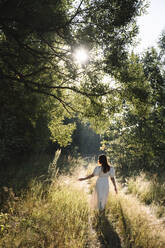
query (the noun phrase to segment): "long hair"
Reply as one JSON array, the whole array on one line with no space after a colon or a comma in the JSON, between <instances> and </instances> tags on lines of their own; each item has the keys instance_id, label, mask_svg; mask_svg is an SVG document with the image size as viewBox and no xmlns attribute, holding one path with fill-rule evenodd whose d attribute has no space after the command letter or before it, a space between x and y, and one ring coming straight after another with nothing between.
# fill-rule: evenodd
<instances>
[{"instance_id":1,"label":"long hair","mask_svg":"<svg viewBox=\"0 0 165 248\"><path fill-rule=\"evenodd\" d=\"M101 165L104 173L108 172L110 169L110 167L107 161L107 157L104 155L100 155L99 158L99 162Z\"/></svg>"}]
</instances>

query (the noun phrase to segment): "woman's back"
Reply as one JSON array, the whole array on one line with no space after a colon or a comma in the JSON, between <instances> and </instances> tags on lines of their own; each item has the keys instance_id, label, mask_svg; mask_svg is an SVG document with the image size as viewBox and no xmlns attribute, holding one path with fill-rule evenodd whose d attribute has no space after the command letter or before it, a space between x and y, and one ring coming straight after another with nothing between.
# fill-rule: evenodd
<instances>
[{"instance_id":1,"label":"woman's back","mask_svg":"<svg viewBox=\"0 0 165 248\"><path fill-rule=\"evenodd\" d=\"M93 172L95 176L104 177L110 177L108 176L114 177L114 172L115 174L114 170L114 167L110 167L110 170L105 173L104 174L103 170L101 166L97 166L94 170L94 172Z\"/></svg>"}]
</instances>

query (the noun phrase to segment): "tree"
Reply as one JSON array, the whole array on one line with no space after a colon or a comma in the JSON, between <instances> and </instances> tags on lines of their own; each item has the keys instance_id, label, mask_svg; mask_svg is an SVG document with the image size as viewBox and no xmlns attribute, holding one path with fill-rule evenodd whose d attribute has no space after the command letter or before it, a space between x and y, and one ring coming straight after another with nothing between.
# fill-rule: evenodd
<instances>
[{"instance_id":1,"label":"tree","mask_svg":"<svg viewBox=\"0 0 165 248\"><path fill-rule=\"evenodd\" d=\"M3 0L0 6L1 50L1 76L9 81L18 85L24 84L29 89L52 96L59 101L63 107L72 109L72 104L70 104L61 92L63 91L67 92L69 91L91 97L105 94L109 90L107 86L102 87L98 80L101 80L97 76L104 66L105 62L102 57L100 60L89 61L85 68L80 70L73 62L72 52L77 45L86 45L90 48L97 48L101 49L109 63L114 64L111 66L118 66L121 61L121 53L125 54L125 47L132 42L132 39L136 32L135 17L140 13L142 6L142 1L134 0L116 1L80 1L78 6L70 1L68 5L65 1L54 1L50 0L46 1L31 1L27 0L21 1L17 0L13 1ZM85 74L86 78L80 81L80 76ZM99 62L102 62L102 66L98 66Z\"/></svg>"},{"instance_id":2,"label":"tree","mask_svg":"<svg viewBox=\"0 0 165 248\"><path fill-rule=\"evenodd\" d=\"M160 44L160 52L158 53L154 48L148 49L148 51L144 53L142 58L136 56L136 60L133 61L126 65L126 77L119 71L118 75L120 84L122 85L122 97L120 101L121 110L111 122L105 135L102 148L106 150L114 162L118 164L118 166L128 173L132 173L134 171L145 170L160 173L164 168L164 159L165 137L164 129L165 127L165 111L164 70L164 43L164 35L163 34ZM128 83L123 85L124 80ZM122 100L124 95L124 101Z\"/></svg>"},{"instance_id":3,"label":"tree","mask_svg":"<svg viewBox=\"0 0 165 248\"><path fill-rule=\"evenodd\" d=\"M3 140L7 140L7 133L10 137L15 137L13 145L10 142L11 147L10 152L16 144L24 144L23 147L32 143L33 137L39 136L41 130L36 123L44 123L48 139L50 138L50 134L46 126L49 126L53 139L62 145L66 145L70 138L74 125L64 123L65 118L73 117L76 112L80 118L84 117L90 119L96 127L100 119L105 120L107 111L104 111L105 95L110 99L118 91L115 89L111 89L107 83L103 83L102 79L104 75L103 69L113 76L117 75L113 72L124 64L122 60L127 58L126 48L130 44L137 31L135 23L135 17L141 14L143 4L141 0L109 1L105 0L101 1L91 1L81 0L78 4L73 1L35 0L0 0L0 69L1 89L5 87L5 93L3 90L2 110L0 115L3 119L3 127L1 128L2 138L1 146L8 150L8 141L4 147ZM95 54L99 53L101 56L89 59L87 63L81 66L77 65L73 60L74 49L80 45L87 46L91 54ZM17 136L12 136L17 132L13 130L21 130L23 132ZM22 124L19 129L20 119ZM24 130L28 130L26 135Z\"/></svg>"}]
</instances>

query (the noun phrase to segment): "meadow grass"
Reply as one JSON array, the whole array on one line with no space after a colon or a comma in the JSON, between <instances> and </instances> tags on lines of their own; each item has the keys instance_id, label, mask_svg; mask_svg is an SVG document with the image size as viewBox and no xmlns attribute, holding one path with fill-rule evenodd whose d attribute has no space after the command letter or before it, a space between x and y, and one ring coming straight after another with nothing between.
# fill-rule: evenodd
<instances>
[{"instance_id":1,"label":"meadow grass","mask_svg":"<svg viewBox=\"0 0 165 248\"><path fill-rule=\"evenodd\" d=\"M89 209L86 195L80 188L76 187L76 182L77 178L75 179L71 176L69 177L65 175L56 175L59 173L54 173L48 184L47 181L40 181L34 178L29 185L28 190L22 194L19 198L14 196L9 198L7 204L8 208L6 212L0 212L0 248L11 248L20 247L24 248L29 247L38 247L53 248L55 247L62 248L66 247L81 248L86 246L88 242L89 224L88 226ZM75 183L72 183L74 179ZM52 164L56 170L55 166Z\"/></svg>"},{"instance_id":2,"label":"meadow grass","mask_svg":"<svg viewBox=\"0 0 165 248\"><path fill-rule=\"evenodd\" d=\"M105 247L116 248L165 248L165 233L162 225L156 217L152 215L148 208L139 202L136 196L126 194L120 188L119 182L118 184L119 190L119 194L115 195L112 184L110 182L110 197L109 197L105 215L100 215L98 211L94 211L89 208L89 197L92 193L96 178L91 179L87 181L78 182L77 179L91 173L96 165L95 161L87 163L80 158L76 159L70 158L63 166L63 172L61 173L57 165L57 162L60 152L58 151L53 161L47 166L48 170L46 174L31 180L26 189L17 197L10 187L5 189L8 196L4 207L0 214L0 248L43 248L83 248L87 247L92 248L101 247L99 243L103 242ZM96 234L91 234L92 230L91 221ZM150 183L146 181L145 187ZM61 160L61 163L65 163L65 160ZM64 168L68 166L70 169Z\"/></svg>"},{"instance_id":3,"label":"meadow grass","mask_svg":"<svg viewBox=\"0 0 165 248\"><path fill-rule=\"evenodd\" d=\"M143 173L140 174L140 175L134 178L130 178L127 182L127 192L136 195L140 200L146 204L152 204L152 208L154 209L157 216L158 217L165 217L165 186L164 179L162 180L158 178L156 174L152 175L149 175L149 176Z\"/></svg>"},{"instance_id":4,"label":"meadow grass","mask_svg":"<svg viewBox=\"0 0 165 248\"><path fill-rule=\"evenodd\" d=\"M11 206L9 212L5 214L1 213L0 219L1 225L1 232L0 247L60 247L84 247L87 241L88 229L88 207L87 202L83 194L70 187L63 186L52 189L47 196L43 197L41 187L34 182L34 190L29 191L25 199L20 199L15 205Z\"/></svg>"},{"instance_id":5,"label":"meadow grass","mask_svg":"<svg viewBox=\"0 0 165 248\"><path fill-rule=\"evenodd\" d=\"M99 225L96 224L98 230L100 230L102 237L107 236L108 227L109 229L109 235L111 235L111 243L115 243L114 247L121 247L119 243L119 238L123 248L165 248L165 230L164 225L152 212L150 207L142 204L136 196L137 192L133 195L125 194L125 189L122 188L119 182L117 182L118 187L119 191L118 195L115 194L112 183L110 181L110 197L109 197L106 209L106 213ZM144 189L146 190L146 196L149 191L147 187L154 182L152 181L150 182L146 180L142 180ZM95 182L92 178L89 185L90 191L92 194ZM88 168L90 173L93 169L93 164ZM142 187L141 182L140 182L138 187ZM116 241L113 240L115 236L116 237ZM161 192L160 194L163 194L163 189ZM133 179L131 183L134 183ZM158 188L161 185L157 185ZM155 179L155 183L157 182ZM157 195L158 198L158 192ZM108 238L105 239L108 240Z\"/></svg>"},{"instance_id":6,"label":"meadow grass","mask_svg":"<svg viewBox=\"0 0 165 248\"><path fill-rule=\"evenodd\" d=\"M125 248L165 248L165 232L163 227L156 217L152 215L144 205L139 202L137 198L130 195L126 195L121 191L117 196L112 192L111 192L108 203L107 207L110 212L109 216L109 220L113 223L120 236L124 239Z\"/></svg>"}]
</instances>

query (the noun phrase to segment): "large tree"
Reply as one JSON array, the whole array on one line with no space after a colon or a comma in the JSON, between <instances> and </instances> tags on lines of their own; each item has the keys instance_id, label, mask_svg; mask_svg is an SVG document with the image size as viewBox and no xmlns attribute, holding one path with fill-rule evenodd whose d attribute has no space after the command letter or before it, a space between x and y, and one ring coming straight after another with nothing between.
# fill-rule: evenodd
<instances>
[{"instance_id":1,"label":"large tree","mask_svg":"<svg viewBox=\"0 0 165 248\"><path fill-rule=\"evenodd\" d=\"M111 67L118 66L122 63L122 59L127 57L125 49L131 42L137 30L135 22L135 17L140 13L142 5L142 1L137 0L113 1L88 1L82 0L78 3L73 1L54 1L50 0L46 1L13 0L15 1L2 0L0 4L0 26L1 34L0 39L1 73L1 77L17 85L23 84L28 88L34 91L51 95L53 95L64 107L71 106L61 92L70 90L87 96L100 95L105 93L104 89L99 83L95 69L100 73L99 69L104 69L108 60L108 67L110 72ZM98 48L100 55L106 56L91 57L84 69L77 66L73 61L73 53L75 48L80 45L87 46L94 54ZM80 74L87 76L81 82Z\"/></svg>"},{"instance_id":2,"label":"large tree","mask_svg":"<svg viewBox=\"0 0 165 248\"><path fill-rule=\"evenodd\" d=\"M116 68L121 68L127 62L127 49L131 42L137 31L135 20L136 16L141 14L142 8L144 1L138 0L89 1L85 0L78 1L52 0L12 0L0 0L0 83L2 99L1 106L1 114L2 119L1 132L2 133L1 146L8 148L7 142L6 146L2 145L8 140L13 150L12 142L13 132L9 130L26 130L28 134L17 134L14 140L14 144L24 141L26 144L33 142L29 135L33 135L31 129L36 130L38 125L44 118L46 127L48 124L54 139L64 145L68 142L74 125L64 123L65 119L71 117L76 113L89 119L93 117L92 122L96 127L100 119L106 119L107 114L105 101L109 102L118 91L114 88L112 89L108 83L103 81L103 71L116 78ZM73 57L74 52L80 45L88 49L90 55L88 60L85 64L81 65L76 64ZM21 118L22 127L19 127ZM9 139L6 138L10 132ZM109 97L105 100L105 95ZM45 128L45 133L49 131ZM45 96L52 97L51 99ZM23 140L18 140L23 137Z\"/></svg>"}]
</instances>

